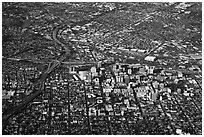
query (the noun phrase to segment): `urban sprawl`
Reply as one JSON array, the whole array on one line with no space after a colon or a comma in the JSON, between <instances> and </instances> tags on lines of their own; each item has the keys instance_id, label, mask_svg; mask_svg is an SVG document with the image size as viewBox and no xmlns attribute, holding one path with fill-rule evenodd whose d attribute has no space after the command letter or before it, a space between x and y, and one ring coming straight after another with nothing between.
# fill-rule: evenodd
<instances>
[{"instance_id":1,"label":"urban sprawl","mask_svg":"<svg viewBox=\"0 0 204 137\"><path fill-rule=\"evenodd\" d=\"M127 49L123 46L116 49L112 49L107 52L108 56L104 59L88 65L67 65L65 62L60 69L54 71L49 78L46 79L44 93L36 98L29 106L18 115L12 117L9 124L5 127L3 133L8 134L131 134L202 134L201 109L201 54L180 54L175 56L166 52L161 57L158 53L162 51L165 52L167 48L173 45L172 43L163 44L151 51L136 49ZM34 88L30 79L37 78L42 72L36 67L31 66L26 68L21 67L19 71L12 75L5 75L3 78L3 111L7 108L8 104L4 105L4 101L15 106L27 96L33 92ZM93 55L87 54L87 57L102 58L99 53L92 51ZM179 48L185 50L185 47L180 46ZM147 52L151 52L151 55L147 54ZM31 85L27 88L24 88L28 85Z\"/></svg>"}]
</instances>

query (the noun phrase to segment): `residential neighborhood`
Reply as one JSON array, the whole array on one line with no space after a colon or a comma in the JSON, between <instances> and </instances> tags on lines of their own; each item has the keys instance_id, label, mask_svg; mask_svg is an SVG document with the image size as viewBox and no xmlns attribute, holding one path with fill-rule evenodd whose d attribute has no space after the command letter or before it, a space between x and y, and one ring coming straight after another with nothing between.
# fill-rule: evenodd
<instances>
[{"instance_id":1,"label":"residential neighborhood","mask_svg":"<svg viewBox=\"0 0 204 137\"><path fill-rule=\"evenodd\" d=\"M49 46L42 50L38 47L33 48L29 47L22 50L20 49L14 52L14 48L3 49L2 60L2 134L5 135L202 135L202 40L198 38L189 40L178 34L183 40L168 38L156 39L144 39L149 43L145 45L141 39L137 44L137 37L133 38L134 43L128 44L132 39L128 38L126 44L120 42L127 40L116 37L116 34L123 38L129 30L133 36L134 32L130 28L121 30L117 32L104 24L100 26L95 16L99 18L107 13L116 16L121 16L117 13L112 13L119 6L119 11L123 14L121 6L115 3L106 3L102 7L102 3L96 3L99 13L90 14L90 20L70 22L62 19L60 21L69 25L54 27L50 36L45 31L46 39L40 40L32 36L31 40L38 41L33 44L44 43ZM153 2L152 6L147 4L145 13L142 12L138 15L139 21L132 20L136 26L151 22L149 16L152 15L159 16L160 12L153 13L153 9L163 10L168 6L181 12L188 7L194 6L192 3L188 4L178 3L161 5ZM54 3L44 3L45 8L55 7L64 9L63 5L51 5ZM131 6L138 6L137 8L142 10L143 3L141 4L127 3L130 9L134 11ZM4 15L13 3L4 3ZM14 30L33 34L34 29L26 29L22 30ZM80 10L75 8L81 4L70 4L71 8L67 11L74 9L74 11ZM30 7L24 3L20 3L16 8L17 12L18 7L25 8ZM2 43L5 45L12 45L14 41L10 40ZM195 33L200 34L196 27L191 30L192 35ZM28 14L36 14L41 12L35 10ZM166 31L172 29L165 26L162 29ZM5 26L5 30L10 31L9 26ZM100 9L105 7L106 12L100 13L104 9ZM94 27L101 27L98 32ZM139 17L143 15L148 15L146 18ZM82 11L89 9L89 7L85 7ZM107 34L103 32L108 30ZM13 15L9 15L9 19ZM51 51L48 55L47 51Z\"/></svg>"}]
</instances>

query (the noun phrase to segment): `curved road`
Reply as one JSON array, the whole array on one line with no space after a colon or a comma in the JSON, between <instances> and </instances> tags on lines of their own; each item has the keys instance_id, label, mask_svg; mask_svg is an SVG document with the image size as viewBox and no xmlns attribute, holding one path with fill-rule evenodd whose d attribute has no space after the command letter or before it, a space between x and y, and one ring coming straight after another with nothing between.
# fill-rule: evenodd
<instances>
[{"instance_id":1,"label":"curved road","mask_svg":"<svg viewBox=\"0 0 204 137\"><path fill-rule=\"evenodd\" d=\"M8 119L15 114L19 113L24 108L32 101L44 91L44 83L48 75L62 63L69 55L70 57L70 51L69 47L64 44L57 39L57 36L59 31L61 27L57 27L53 29L52 36L54 41L59 44L64 48L65 52L57 61L53 61L55 62L49 67L48 68L45 72L37 82L38 84L40 81L40 86L39 90L33 93L29 96L24 99L24 101L17 106L15 106L6 112L2 114L2 118L3 128L8 124ZM95 16L95 17L88 20L81 21L77 22L74 22L72 25L71 23L71 27L73 27L77 25L79 25L81 26L95 20L96 19L109 13L115 12L119 10L124 10L127 8L122 8L120 9L116 9L109 11L107 11L98 15Z\"/></svg>"},{"instance_id":2,"label":"curved road","mask_svg":"<svg viewBox=\"0 0 204 137\"><path fill-rule=\"evenodd\" d=\"M54 28L52 35L53 36L53 40L57 43L59 44L65 49L66 53L61 56L57 61L54 61L54 62L51 67L50 67L44 72L42 76L36 84L40 82L40 86L39 90L33 93L29 96L24 99L24 101L17 106L14 107L10 109L5 113L3 113L2 118L3 128L7 125L8 119L15 114L21 112L22 109L24 108L32 101L44 91L44 83L48 75L62 63L62 61L64 61L69 55L70 57L70 52L69 47L64 44L57 39L57 36L60 28L59 27L55 27L57 28Z\"/></svg>"},{"instance_id":3,"label":"curved road","mask_svg":"<svg viewBox=\"0 0 204 137\"><path fill-rule=\"evenodd\" d=\"M55 27L53 30L52 36L54 41L62 46L66 52L66 54L70 54L70 49L63 43L57 39L57 35L59 31L60 27Z\"/></svg>"}]
</instances>

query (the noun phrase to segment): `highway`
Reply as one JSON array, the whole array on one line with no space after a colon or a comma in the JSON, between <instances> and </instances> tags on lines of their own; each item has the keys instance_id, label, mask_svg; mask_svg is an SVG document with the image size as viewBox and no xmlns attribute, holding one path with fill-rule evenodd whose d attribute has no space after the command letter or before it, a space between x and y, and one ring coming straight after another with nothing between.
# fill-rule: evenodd
<instances>
[{"instance_id":1,"label":"highway","mask_svg":"<svg viewBox=\"0 0 204 137\"><path fill-rule=\"evenodd\" d=\"M8 121L9 118L15 114L19 113L23 109L32 101L41 94L44 90L44 83L49 74L55 69L60 66L60 65L66 58L70 56L70 52L69 47L61 42L57 39L57 35L60 28L58 27L57 27L53 29L53 34L52 32L53 39L54 41L62 46L66 52L66 53L61 56L57 61L54 61L42 75L40 79L34 84L36 84L40 83L40 87L38 91L34 91L36 92L30 94L29 96L24 99L24 101L17 106L15 106L6 111L6 113L3 113L2 118L3 128L7 125Z\"/></svg>"}]
</instances>

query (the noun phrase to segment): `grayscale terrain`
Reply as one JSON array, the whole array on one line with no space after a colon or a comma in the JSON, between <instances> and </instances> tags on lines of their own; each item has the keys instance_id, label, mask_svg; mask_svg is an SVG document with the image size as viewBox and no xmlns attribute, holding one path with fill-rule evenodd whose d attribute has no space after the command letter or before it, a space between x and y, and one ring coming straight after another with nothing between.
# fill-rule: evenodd
<instances>
[{"instance_id":1,"label":"grayscale terrain","mask_svg":"<svg viewBox=\"0 0 204 137\"><path fill-rule=\"evenodd\" d=\"M120 135L202 135L202 129L202 7L202 3L190 2L183 3L179 2L171 3L129 2L117 2L113 3L105 2L61 2L57 3L11 2L2 2L2 9L2 131L3 135Z\"/></svg>"}]
</instances>

